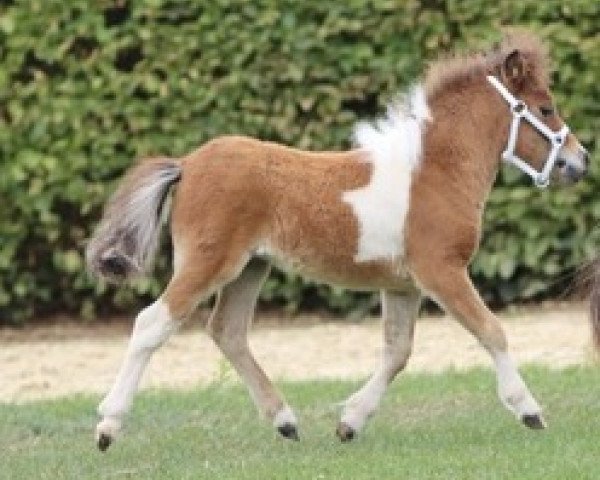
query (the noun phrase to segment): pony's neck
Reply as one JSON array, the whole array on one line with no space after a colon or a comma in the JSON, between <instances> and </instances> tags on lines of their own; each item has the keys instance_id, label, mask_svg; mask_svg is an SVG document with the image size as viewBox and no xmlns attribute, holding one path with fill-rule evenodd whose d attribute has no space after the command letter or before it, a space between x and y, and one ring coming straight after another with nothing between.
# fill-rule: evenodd
<instances>
[{"instance_id":1,"label":"pony's neck","mask_svg":"<svg viewBox=\"0 0 600 480\"><path fill-rule=\"evenodd\" d=\"M425 162L429 168L435 169L446 178L446 185L449 190L465 194L478 202L484 201L490 192L499 168L501 153L506 144L510 120L510 115L501 97L489 87L486 80L477 79L467 86L444 92L429 100L429 105L432 115L432 123L428 126L424 141Z\"/></svg>"}]
</instances>

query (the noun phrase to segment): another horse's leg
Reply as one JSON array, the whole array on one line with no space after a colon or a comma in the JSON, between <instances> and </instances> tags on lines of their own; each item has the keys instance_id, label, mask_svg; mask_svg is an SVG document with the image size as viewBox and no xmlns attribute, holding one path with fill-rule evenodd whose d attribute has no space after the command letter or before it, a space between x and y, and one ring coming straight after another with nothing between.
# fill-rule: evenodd
<instances>
[{"instance_id":1,"label":"another horse's leg","mask_svg":"<svg viewBox=\"0 0 600 480\"><path fill-rule=\"evenodd\" d=\"M461 324L473 334L490 354L494 362L497 374L498 388L498 394L503 404L527 426L534 429L544 428L545 424L542 416L541 409L522 379L508 351L506 338L499 320L486 306L475 289L465 268L444 267L443 262L437 262L435 268L429 268L414 272L420 285L436 301L459 320Z\"/></svg>"},{"instance_id":2,"label":"another horse's leg","mask_svg":"<svg viewBox=\"0 0 600 480\"><path fill-rule=\"evenodd\" d=\"M293 412L283 399L254 358L248 344L247 334L260 288L270 269L270 263L256 258L251 260L237 279L224 287L220 292L212 315L208 325L208 331L225 356L231 363L245 383L255 404L260 412L271 421L280 434L287 438L298 439L297 428L297 421Z\"/></svg>"},{"instance_id":3,"label":"another horse's leg","mask_svg":"<svg viewBox=\"0 0 600 480\"><path fill-rule=\"evenodd\" d=\"M368 418L377 408L388 385L405 366L411 353L415 320L418 312L421 295L417 291L402 294L390 291L382 291L383 348L382 360L379 368L365 385L351 396L345 403L343 412L336 433L342 441L351 440L357 432L361 429Z\"/></svg>"},{"instance_id":4,"label":"another horse's leg","mask_svg":"<svg viewBox=\"0 0 600 480\"><path fill-rule=\"evenodd\" d=\"M110 391L100 404L98 410L102 418L96 429L96 438L98 446L103 451L107 449L120 429L123 417L129 409L143 372L152 354L190 315L201 300L208 297L221 285L236 275L236 266L225 262L213 255L211 259L198 265L191 262L189 267L175 273L163 294L159 299L138 314L124 359L116 379Z\"/></svg>"}]
</instances>

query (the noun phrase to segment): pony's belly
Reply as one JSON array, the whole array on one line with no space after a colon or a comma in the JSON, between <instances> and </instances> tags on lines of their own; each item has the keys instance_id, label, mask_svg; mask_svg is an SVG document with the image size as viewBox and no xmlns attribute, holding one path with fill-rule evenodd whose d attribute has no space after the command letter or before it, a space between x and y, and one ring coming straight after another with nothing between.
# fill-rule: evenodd
<instances>
[{"instance_id":1,"label":"pony's belly","mask_svg":"<svg viewBox=\"0 0 600 480\"><path fill-rule=\"evenodd\" d=\"M403 262L349 262L345 259L333 259L329 262L323 262L323 259L316 256L312 258L299 258L273 251L259 251L256 255L269 261L278 268L286 272L298 274L308 279L354 290L374 290L387 289L400 291L414 288L414 283Z\"/></svg>"}]
</instances>

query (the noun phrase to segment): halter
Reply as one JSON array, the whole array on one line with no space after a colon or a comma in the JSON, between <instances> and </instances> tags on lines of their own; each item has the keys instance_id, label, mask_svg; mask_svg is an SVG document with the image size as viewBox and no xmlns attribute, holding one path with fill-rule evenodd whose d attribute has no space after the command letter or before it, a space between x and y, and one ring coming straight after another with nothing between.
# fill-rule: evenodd
<instances>
[{"instance_id":1,"label":"halter","mask_svg":"<svg viewBox=\"0 0 600 480\"><path fill-rule=\"evenodd\" d=\"M502 154L503 160L514 165L531 177L537 187L544 188L548 186L551 172L555 164L559 151L564 144L570 128L565 124L558 132L552 130L531 113L524 102L514 97L496 77L492 76L487 76L488 80L506 101L509 105L512 113L512 119L507 147ZM541 172L539 172L516 155L515 152L519 126L522 118L529 122L536 130L549 140L551 147Z\"/></svg>"}]
</instances>

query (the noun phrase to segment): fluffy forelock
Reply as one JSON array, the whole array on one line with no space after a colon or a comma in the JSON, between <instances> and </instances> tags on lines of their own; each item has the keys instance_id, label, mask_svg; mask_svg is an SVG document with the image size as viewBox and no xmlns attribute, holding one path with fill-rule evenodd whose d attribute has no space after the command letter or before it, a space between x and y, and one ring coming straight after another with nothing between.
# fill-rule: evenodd
<instances>
[{"instance_id":1,"label":"fluffy forelock","mask_svg":"<svg viewBox=\"0 0 600 480\"><path fill-rule=\"evenodd\" d=\"M456 85L460 85L485 75L498 73L504 60L513 50L518 50L526 61L530 69L529 73L535 82L544 87L549 86L549 59L547 50L538 37L529 32L520 30L510 30L504 37L502 41L487 51L454 56L438 60L429 65L425 78L425 89L428 98L434 97L441 92Z\"/></svg>"}]
</instances>

